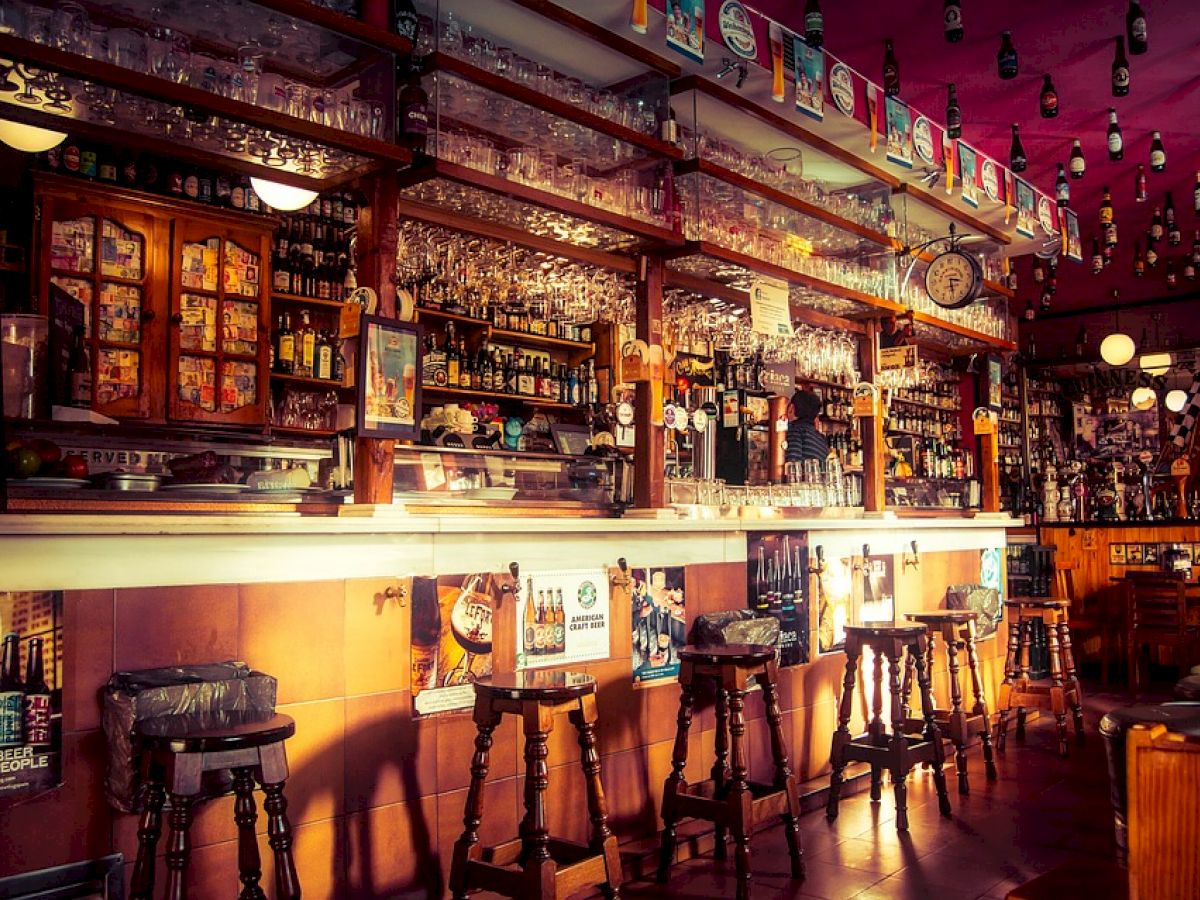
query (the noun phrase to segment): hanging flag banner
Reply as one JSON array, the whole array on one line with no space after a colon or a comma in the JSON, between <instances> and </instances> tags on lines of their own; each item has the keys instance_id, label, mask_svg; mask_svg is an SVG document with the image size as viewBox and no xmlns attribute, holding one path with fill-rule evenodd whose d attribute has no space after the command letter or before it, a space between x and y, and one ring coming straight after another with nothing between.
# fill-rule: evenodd
<instances>
[{"instance_id":1,"label":"hanging flag banner","mask_svg":"<svg viewBox=\"0 0 1200 900\"><path fill-rule=\"evenodd\" d=\"M978 208L977 163L977 152L959 139L958 148L959 163L962 185L961 196L964 203L974 208Z\"/></svg>"},{"instance_id":2,"label":"hanging flag banner","mask_svg":"<svg viewBox=\"0 0 1200 900\"><path fill-rule=\"evenodd\" d=\"M807 116L823 122L825 69L825 56L823 50L809 46L806 42L797 36L793 36L793 47L795 63L795 96L796 108Z\"/></svg>"},{"instance_id":3,"label":"hanging flag banner","mask_svg":"<svg viewBox=\"0 0 1200 900\"><path fill-rule=\"evenodd\" d=\"M782 27L772 20L769 24L768 32L772 71L772 100L779 103L785 103L784 51L784 35Z\"/></svg>"},{"instance_id":4,"label":"hanging flag banner","mask_svg":"<svg viewBox=\"0 0 1200 900\"><path fill-rule=\"evenodd\" d=\"M668 47L701 64L704 60L704 0L668 0L666 12L666 43Z\"/></svg>"},{"instance_id":5,"label":"hanging flag banner","mask_svg":"<svg viewBox=\"0 0 1200 900\"><path fill-rule=\"evenodd\" d=\"M633 0L630 18L630 28L637 33L642 34L646 34L648 30L648 0Z\"/></svg>"},{"instance_id":6,"label":"hanging flag banner","mask_svg":"<svg viewBox=\"0 0 1200 900\"><path fill-rule=\"evenodd\" d=\"M886 150L888 160L904 167L911 168L913 164L913 135L911 111L907 104L894 97L885 97L886 117Z\"/></svg>"},{"instance_id":7,"label":"hanging flag banner","mask_svg":"<svg viewBox=\"0 0 1200 900\"><path fill-rule=\"evenodd\" d=\"M853 118L855 114L855 96L853 76L850 69L844 63L838 62L829 67L828 79L830 91L834 104L843 115Z\"/></svg>"},{"instance_id":8,"label":"hanging flag banner","mask_svg":"<svg viewBox=\"0 0 1200 900\"><path fill-rule=\"evenodd\" d=\"M1014 177L1011 172L1006 170L1002 170L1004 190L1004 222L1006 225L1009 223L1013 209L1013 181Z\"/></svg>"},{"instance_id":9,"label":"hanging flag banner","mask_svg":"<svg viewBox=\"0 0 1200 900\"><path fill-rule=\"evenodd\" d=\"M956 152L954 146L956 142L948 136L948 133L942 131L942 160L944 168L945 180L945 190L948 195L952 195L953 191L955 174L955 160Z\"/></svg>"},{"instance_id":10,"label":"hanging flag banner","mask_svg":"<svg viewBox=\"0 0 1200 900\"><path fill-rule=\"evenodd\" d=\"M753 61L757 60L757 44L750 15L743 4L737 0L724 0L719 8L718 21L719 30L725 46L741 58Z\"/></svg>"},{"instance_id":11,"label":"hanging flag banner","mask_svg":"<svg viewBox=\"0 0 1200 900\"><path fill-rule=\"evenodd\" d=\"M877 147L878 139L878 88L873 84L868 82L866 86L870 140L869 144L871 152L874 153Z\"/></svg>"},{"instance_id":12,"label":"hanging flag banner","mask_svg":"<svg viewBox=\"0 0 1200 900\"><path fill-rule=\"evenodd\" d=\"M1036 222L1036 201L1034 189L1029 183L1020 178L1014 176L1015 192L1015 202L1017 214L1016 229L1018 233L1026 237L1033 238L1035 234L1034 230Z\"/></svg>"},{"instance_id":13,"label":"hanging flag banner","mask_svg":"<svg viewBox=\"0 0 1200 900\"><path fill-rule=\"evenodd\" d=\"M1083 262L1081 237L1078 216L1074 211L1067 209L1063 211L1063 253L1067 258L1077 262Z\"/></svg>"},{"instance_id":14,"label":"hanging flag banner","mask_svg":"<svg viewBox=\"0 0 1200 900\"><path fill-rule=\"evenodd\" d=\"M926 116L920 116L913 122L913 146L916 156L926 164L934 164L934 145L932 124Z\"/></svg>"},{"instance_id":15,"label":"hanging flag banner","mask_svg":"<svg viewBox=\"0 0 1200 900\"><path fill-rule=\"evenodd\" d=\"M995 161L985 157L981 167L981 181L985 195L993 202L1000 202L999 170Z\"/></svg>"},{"instance_id":16,"label":"hanging flag banner","mask_svg":"<svg viewBox=\"0 0 1200 900\"><path fill-rule=\"evenodd\" d=\"M1052 202L1050 198L1044 195L1039 195L1037 209L1039 223L1047 236L1054 236L1059 234L1059 230L1055 213L1056 208L1056 204Z\"/></svg>"}]
</instances>

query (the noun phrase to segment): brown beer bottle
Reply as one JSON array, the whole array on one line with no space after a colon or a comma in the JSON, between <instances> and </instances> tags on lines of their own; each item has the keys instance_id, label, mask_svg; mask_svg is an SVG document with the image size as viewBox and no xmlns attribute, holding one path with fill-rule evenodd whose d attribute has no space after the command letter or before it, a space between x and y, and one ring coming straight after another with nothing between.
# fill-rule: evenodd
<instances>
[{"instance_id":1,"label":"brown beer bottle","mask_svg":"<svg viewBox=\"0 0 1200 900\"><path fill-rule=\"evenodd\" d=\"M30 639L26 671L24 705L24 719L25 743L29 745L42 746L51 744L51 694L44 675L43 640L37 637Z\"/></svg>"},{"instance_id":2,"label":"brown beer bottle","mask_svg":"<svg viewBox=\"0 0 1200 900\"><path fill-rule=\"evenodd\" d=\"M3 662L0 668L0 747L21 745L23 733L24 701L19 668L19 635L15 632L10 632L4 636L3 651Z\"/></svg>"},{"instance_id":3,"label":"brown beer bottle","mask_svg":"<svg viewBox=\"0 0 1200 900\"><path fill-rule=\"evenodd\" d=\"M526 598L524 610L523 650L527 657L533 655L536 641L536 626L537 622L532 589L532 579L529 579L529 588L526 592Z\"/></svg>"},{"instance_id":4,"label":"brown beer bottle","mask_svg":"<svg viewBox=\"0 0 1200 900\"><path fill-rule=\"evenodd\" d=\"M436 578L413 578L412 590L411 654L412 692L415 697L421 690L435 687L437 682L438 654L441 631L441 612L438 598Z\"/></svg>"},{"instance_id":5,"label":"brown beer bottle","mask_svg":"<svg viewBox=\"0 0 1200 900\"><path fill-rule=\"evenodd\" d=\"M557 591L554 626L554 643L556 652L561 653L565 652L565 615L563 603L562 591L560 587Z\"/></svg>"}]
</instances>

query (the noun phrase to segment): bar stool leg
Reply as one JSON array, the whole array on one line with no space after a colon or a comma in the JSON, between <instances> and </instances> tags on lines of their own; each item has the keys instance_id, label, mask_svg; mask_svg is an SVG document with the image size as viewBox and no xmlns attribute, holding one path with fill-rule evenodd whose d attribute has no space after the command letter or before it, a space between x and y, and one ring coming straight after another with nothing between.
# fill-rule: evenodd
<instances>
[{"instance_id":1,"label":"bar stool leg","mask_svg":"<svg viewBox=\"0 0 1200 900\"><path fill-rule=\"evenodd\" d=\"M797 789L794 776L791 770L782 729L782 718L776 685L777 675L777 664L771 660L764 674L756 676L762 689L766 716L768 722L775 770L773 789L786 791L787 806L782 815L791 864L791 874L794 879L803 879L805 875L798 823L800 812Z\"/></svg>"},{"instance_id":2,"label":"bar stool leg","mask_svg":"<svg viewBox=\"0 0 1200 900\"><path fill-rule=\"evenodd\" d=\"M257 812L253 793L255 786L251 768L242 767L233 770L233 788L235 795L234 817L238 832L238 861L239 879L243 886L238 900L265 900L266 896L259 883L262 873L256 831Z\"/></svg>"},{"instance_id":3,"label":"bar stool leg","mask_svg":"<svg viewBox=\"0 0 1200 900\"><path fill-rule=\"evenodd\" d=\"M950 691L951 706L949 722L951 737L955 746L955 762L958 779L958 789L960 794L969 795L966 746L968 741L966 725L966 716L963 708L959 666L957 656L959 644L953 632L953 625L948 623L943 642L946 646Z\"/></svg>"},{"instance_id":4,"label":"bar stool leg","mask_svg":"<svg viewBox=\"0 0 1200 900\"><path fill-rule=\"evenodd\" d=\"M890 737L890 758L896 809L896 827L898 831L908 831L906 776L910 767L908 760L908 751L903 704L900 694L900 668L902 664L903 648L894 645L889 653L889 690L891 695L892 715L892 733ZM884 654L879 647L875 647L876 659L881 659ZM917 674L919 680L921 671L918 667Z\"/></svg>"},{"instance_id":5,"label":"bar stool leg","mask_svg":"<svg viewBox=\"0 0 1200 900\"><path fill-rule=\"evenodd\" d=\"M657 876L659 883L666 883L675 852L676 819L675 806L676 797L685 787L684 773L688 752L688 735L692 719L694 702L691 666L685 661L681 664L680 679L680 707L677 717L677 733L673 749L672 770L665 784L661 815L664 823Z\"/></svg>"},{"instance_id":6,"label":"bar stool leg","mask_svg":"<svg viewBox=\"0 0 1200 900\"><path fill-rule=\"evenodd\" d=\"M730 705L731 780L728 804L731 829L735 844L735 868L737 880L736 900L750 900L750 862L749 831L752 821L751 797L747 777L747 759L745 749L744 691L739 688L729 689Z\"/></svg>"},{"instance_id":7,"label":"bar stool leg","mask_svg":"<svg viewBox=\"0 0 1200 900\"><path fill-rule=\"evenodd\" d=\"M190 829L192 818L192 796L171 793L171 811L169 815L170 837L165 859L168 872L167 890L166 894L167 900L186 900L187 892L185 878L187 865L190 855Z\"/></svg>"},{"instance_id":8,"label":"bar stool leg","mask_svg":"<svg viewBox=\"0 0 1200 900\"><path fill-rule=\"evenodd\" d=\"M845 650L847 657L842 696L840 701L838 726L832 739L831 754L832 769L827 807L827 818L831 820L837 818L840 789L844 779L844 772L848 761L845 757L845 747L852 739L849 728L853 710L853 694L856 678L857 663L861 650L861 646L856 636L847 637Z\"/></svg>"},{"instance_id":9,"label":"bar stool leg","mask_svg":"<svg viewBox=\"0 0 1200 900\"><path fill-rule=\"evenodd\" d=\"M1021 618L1021 646L1019 659L1020 667L1020 677L1021 682L1027 682L1030 677L1032 669L1032 645L1035 627L1034 620L1030 618ZM1018 707L1015 732L1018 742L1024 742L1026 735L1027 710L1023 705Z\"/></svg>"},{"instance_id":10,"label":"bar stool leg","mask_svg":"<svg viewBox=\"0 0 1200 900\"><path fill-rule=\"evenodd\" d=\"M719 684L716 690L714 750L715 759L710 774L714 784L714 799L724 799L730 777L728 761L728 694ZM723 860L727 857L727 829L719 822L715 827L714 859Z\"/></svg>"},{"instance_id":11,"label":"bar stool leg","mask_svg":"<svg viewBox=\"0 0 1200 900\"><path fill-rule=\"evenodd\" d=\"M162 812L166 797L165 789L160 779L147 777L142 788L142 811L138 831L138 848L131 880L131 900L152 900L155 880L156 849L161 834ZM148 775L148 766L144 767Z\"/></svg>"},{"instance_id":12,"label":"bar stool leg","mask_svg":"<svg viewBox=\"0 0 1200 900\"><path fill-rule=\"evenodd\" d=\"M875 652L872 661L873 693L872 698L872 718L868 726L868 732L872 745L880 747L887 745L888 740L887 729L882 719L883 697L882 684L883 680L882 673L883 656ZM871 762L870 800L874 803L881 802L882 780L882 766Z\"/></svg>"},{"instance_id":13,"label":"bar stool leg","mask_svg":"<svg viewBox=\"0 0 1200 900\"><path fill-rule=\"evenodd\" d=\"M975 622L972 620L967 623L965 630L965 639L974 700L973 714L982 716L983 724L980 735L985 764L986 776L989 781L997 781L998 775L994 760L991 734L990 719L983 687L980 666L975 638Z\"/></svg>"},{"instance_id":14,"label":"bar stool leg","mask_svg":"<svg viewBox=\"0 0 1200 900\"><path fill-rule=\"evenodd\" d=\"M1047 628L1048 651L1051 680L1050 696L1052 709L1055 716L1059 742L1059 755L1065 758L1068 754L1068 749L1065 692L1064 693L1062 660L1057 627L1052 622Z\"/></svg>"},{"instance_id":15,"label":"bar stool leg","mask_svg":"<svg viewBox=\"0 0 1200 900\"><path fill-rule=\"evenodd\" d=\"M525 745L524 756L526 764L527 783L532 784L532 791L526 794L529 829L524 837L525 849L523 865L526 885L524 896L534 900L555 897L555 864L549 851L549 834L546 818L545 795L549 782L547 760L548 754L548 738L553 725L552 711L535 702L526 702L523 710Z\"/></svg>"},{"instance_id":16,"label":"bar stool leg","mask_svg":"<svg viewBox=\"0 0 1200 900\"><path fill-rule=\"evenodd\" d=\"M1064 618L1057 626L1065 671L1065 685L1073 719L1077 742L1083 743L1085 739L1085 733L1081 701L1081 690L1077 675L1070 632L1069 621Z\"/></svg>"},{"instance_id":17,"label":"bar stool leg","mask_svg":"<svg viewBox=\"0 0 1200 900\"><path fill-rule=\"evenodd\" d=\"M1009 636L1005 665L1005 676L1000 688L998 700L998 720L996 724L996 750L1002 754L1005 750L1009 715L1011 707L1012 686L1019 674L1019 644L1020 620L1018 615L1016 618L1011 618L1008 624ZM1010 616L1016 616L1015 611L1010 610Z\"/></svg>"},{"instance_id":18,"label":"bar stool leg","mask_svg":"<svg viewBox=\"0 0 1200 900\"><path fill-rule=\"evenodd\" d=\"M619 900L619 887L621 879L621 867L617 843L609 828L607 820L607 806L600 777L601 767L595 733L598 718L594 693L581 698L579 708L570 712L568 716L577 729L591 825L590 849L594 853L603 853L605 857L606 881L600 888L607 900Z\"/></svg>"},{"instance_id":19,"label":"bar stool leg","mask_svg":"<svg viewBox=\"0 0 1200 900\"><path fill-rule=\"evenodd\" d=\"M923 739L932 743L934 756L932 765L935 784L941 815L949 818L952 814L944 770L944 750L939 729L935 720L935 709L932 694L930 674L923 664L921 656L924 649L924 635L917 635L915 660L918 685L921 695L924 723ZM910 645L910 653L914 647Z\"/></svg>"},{"instance_id":20,"label":"bar stool leg","mask_svg":"<svg viewBox=\"0 0 1200 900\"><path fill-rule=\"evenodd\" d=\"M500 714L493 711L489 699L477 698L474 714L477 731L474 754L471 765L471 780L466 799L463 822L464 830L454 847L449 883L450 891L454 900L465 900L468 888L468 863L479 855L479 829L483 813L483 792L489 767L490 750L493 743L493 734L500 721Z\"/></svg>"}]
</instances>

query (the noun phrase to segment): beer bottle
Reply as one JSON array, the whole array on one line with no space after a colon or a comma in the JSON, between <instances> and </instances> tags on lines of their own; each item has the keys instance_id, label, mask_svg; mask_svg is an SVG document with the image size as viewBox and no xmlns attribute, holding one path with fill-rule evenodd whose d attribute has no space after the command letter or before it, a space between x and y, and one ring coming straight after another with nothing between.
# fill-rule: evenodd
<instances>
[{"instance_id":1,"label":"beer bottle","mask_svg":"<svg viewBox=\"0 0 1200 900\"><path fill-rule=\"evenodd\" d=\"M563 603L562 588L557 589L554 626L554 645L557 653L564 653L566 648L565 645L565 614Z\"/></svg>"},{"instance_id":2,"label":"beer bottle","mask_svg":"<svg viewBox=\"0 0 1200 900\"><path fill-rule=\"evenodd\" d=\"M411 689L414 697L422 690L435 687L437 682L438 655L441 632L441 612L438 595L436 578L414 578L412 585L411 656Z\"/></svg>"},{"instance_id":3,"label":"beer bottle","mask_svg":"<svg viewBox=\"0 0 1200 900\"><path fill-rule=\"evenodd\" d=\"M0 747L21 745L23 735L24 697L20 680L19 661L19 636L15 631L5 635L3 643L3 662L0 668Z\"/></svg>"},{"instance_id":4,"label":"beer bottle","mask_svg":"<svg viewBox=\"0 0 1200 900\"><path fill-rule=\"evenodd\" d=\"M1010 150L1010 168L1015 173L1019 173L1025 171L1027 167L1027 158L1020 139L1018 124L1014 123L1012 126L1012 140Z\"/></svg>"},{"instance_id":5,"label":"beer bottle","mask_svg":"<svg viewBox=\"0 0 1200 900\"><path fill-rule=\"evenodd\" d=\"M534 654L540 656L546 655L550 650L548 644L547 615L545 603L545 591L539 589L535 630L535 645Z\"/></svg>"},{"instance_id":6,"label":"beer bottle","mask_svg":"<svg viewBox=\"0 0 1200 900\"><path fill-rule=\"evenodd\" d=\"M957 43L962 41L964 34L961 5L960 0L945 0L943 14L945 39L951 43Z\"/></svg>"},{"instance_id":7,"label":"beer bottle","mask_svg":"<svg viewBox=\"0 0 1200 900\"><path fill-rule=\"evenodd\" d=\"M961 135L962 118L961 109L957 97L955 84L951 82L948 86L948 96L946 110L946 118L947 134L950 139L958 139Z\"/></svg>"},{"instance_id":8,"label":"beer bottle","mask_svg":"<svg viewBox=\"0 0 1200 900\"><path fill-rule=\"evenodd\" d=\"M1148 268L1156 268L1159 258L1157 251L1151 243L1147 240L1145 255L1145 261Z\"/></svg>"},{"instance_id":9,"label":"beer bottle","mask_svg":"<svg viewBox=\"0 0 1200 900\"><path fill-rule=\"evenodd\" d=\"M894 51L893 42L890 38L885 40L885 52L882 71L884 88L886 96L897 96L900 92L900 76L898 63Z\"/></svg>"},{"instance_id":10,"label":"beer bottle","mask_svg":"<svg viewBox=\"0 0 1200 900\"><path fill-rule=\"evenodd\" d=\"M51 744L51 693L44 676L43 639L36 637L30 639L29 643L24 692L24 735L26 744L36 746L45 746Z\"/></svg>"},{"instance_id":11,"label":"beer bottle","mask_svg":"<svg viewBox=\"0 0 1200 900\"><path fill-rule=\"evenodd\" d=\"M1110 161L1119 161L1123 159L1123 136L1118 122L1116 108L1109 108L1109 123L1107 131L1107 141L1108 153Z\"/></svg>"},{"instance_id":12,"label":"beer bottle","mask_svg":"<svg viewBox=\"0 0 1200 900\"><path fill-rule=\"evenodd\" d=\"M820 7L819 0L807 0L804 15L805 40L808 45L814 48L819 48L823 45L824 31L823 15Z\"/></svg>"},{"instance_id":13,"label":"beer bottle","mask_svg":"<svg viewBox=\"0 0 1200 900\"><path fill-rule=\"evenodd\" d=\"M1138 164L1135 177L1135 200L1138 202L1145 202L1148 196L1147 187L1147 178L1144 164Z\"/></svg>"},{"instance_id":14,"label":"beer bottle","mask_svg":"<svg viewBox=\"0 0 1200 900\"><path fill-rule=\"evenodd\" d=\"M1081 141L1077 138L1073 140L1073 144L1069 160L1069 168L1072 179L1078 180L1083 178L1086 170L1086 162L1081 147Z\"/></svg>"},{"instance_id":15,"label":"beer bottle","mask_svg":"<svg viewBox=\"0 0 1200 900\"><path fill-rule=\"evenodd\" d=\"M1166 191L1164 210L1164 216L1167 235L1167 241L1170 246L1178 246L1181 241L1181 234L1177 222L1173 199L1170 191Z\"/></svg>"},{"instance_id":16,"label":"beer bottle","mask_svg":"<svg viewBox=\"0 0 1200 900\"><path fill-rule=\"evenodd\" d=\"M1056 179L1056 198L1057 204L1060 208L1064 208L1068 206L1070 201L1070 186L1067 178L1064 164L1058 162L1058 171Z\"/></svg>"},{"instance_id":17,"label":"beer bottle","mask_svg":"<svg viewBox=\"0 0 1200 900\"><path fill-rule=\"evenodd\" d=\"M1173 258L1168 258L1166 265L1166 285L1169 290L1173 290L1177 285L1177 276L1175 268L1175 262Z\"/></svg>"},{"instance_id":18,"label":"beer bottle","mask_svg":"<svg viewBox=\"0 0 1200 900\"><path fill-rule=\"evenodd\" d=\"M1093 237L1092 242L1092 273L1097 275L1102 272L1105 264L1105 260L1100 248L1100 243L1098 237Z\"/></svg>"},{"instance_id":19,"label":"beer bottle","mask_svg":"<svg viewBox=\"0 0 1200 900\"><path fill-rule=\"evenodd\" d=\"M526 593L523 621L523 650L526 656L533 656L536 640L536 615L534 603L531 577L528 581L529 588Z\"/></svg>"},{"instance_id":20,"label":"beer bottle","mask_svg":"<svg viewBox=\"0 0 1200 900\"><path fill-rule=\"evenodd\" d=\"M1161 240L1164 234L1164 227L1162 211L1160 207L1155 207L1151 223L1148 234L1151 242L1156 243Z\"/></svg>"},{"instance_id":21,"label":"beer bottle","mask_svg":"<svg viewBox=\"0 0 1200 900\"><path fill-rule=\"evenodd\" d=\"M1050 74L1045 74L1040 96L1040 113L1042 118L1054 118L1058 115L1059 107L1059 100L1057 92L1053 85Z\"/></svg>"},{"instance_id":22,"label":"beer bottle","mask_svg":"<svg viewBox=\"0 0 1200 900\"><path fill-rule=\"evenodd\" d=\"M1142 251L1140 242L1135 242L1135 253L1133 273L1135 277L1140 277L1144 276L1146 268L1146 263L1145 256Z\"/></svg>"},{"instance_id":23,"label":"beer bottle","mask_svg":"<svg viewBox=\"0 0 1200 900\"><path fill-rule=\"evenodd\" d=\"M424 153L427 146L429 122L429 96L421 84L419 71L414 64L409 71L403 87L398 91L397 100L398 121L396 131L397 142L402 144L414 152Z\"/></svg>"},{"instance_id":24,"label":"beer bottle","mask_svg":"<svg viewBox=\"0 0 1200 900\"><path fill-rule=\"evenodd\" d=\"M1113 97L1122 97L1128 95L1130 87L1130 71L1129 64L1125 51L1125 39L1121 36L1115 37L1116 49L1111 71L1111 92Z\"/></svg>"},{"instance_id":25,"label":"beer bottle","mask_svg":"<svg viewBox=\"0 0 1200 900\"><path fill-rule=\"evenodd\" d=\"M1012 41L1010 32L1006 31L1001 34L1001 41L997 56L998 75L1003 80L1010 80L1016 78L1018 73L1018 56Z\"/></svg>"},{"instance_id":26,"label":"beer bottle","mask_svg":"<svg viewBox=\"0 0 1200 900\"><path fill-rule=\"evenodd\" d=\"M1147 24L1145 15L1138 1L1131 0L1127 11L1126 24L1127 36L1129 43L1129 53L1136 55L1147 53L1148 45Z\"/></svg>"},{"instance_id":27,"label":"beer bottle","mask_svg":"<svg viewBox=\"0 0 1200 900\"><path fill-rule=\"evenodd\" d=\"M1166 155L1160 132L1156 130L1152 132L1152 140L1150 152L1150 167L1153 172L1161 172L1165 170L1166 164Z\"/></svg>"},{"instance_id":28,"label":"beer bottle","mask_svg":"<svg viewBox=\"0 0 1200 900\"><path fill-rule=\"evenodd\" d=\"M1113 221L1113 208L1109 186L1105 185L1103 189L1103 197L1099 209L1099 221L1102 226Z\"/></svg>"}]
</instances>

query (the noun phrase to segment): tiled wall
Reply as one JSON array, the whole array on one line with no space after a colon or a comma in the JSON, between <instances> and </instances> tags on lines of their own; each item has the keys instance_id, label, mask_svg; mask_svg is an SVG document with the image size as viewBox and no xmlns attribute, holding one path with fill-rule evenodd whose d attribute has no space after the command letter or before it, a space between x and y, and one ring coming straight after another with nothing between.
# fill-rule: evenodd
<instances>
[{"instance_id":1,"label":"tiled wall","mask_svg":"<svg viewBox=\"0 0 1200 900\"><path fill-rule=\"evenodd\" d=\"M109 812L102 790L105 750L96 692L114 670L239 658L279 678L279 708L297 719L297 735L287 745L292 772L287 789L298 866L306 898L440 897L452 846L460 831L473 728L466 712L414 720L409 689L409 610L384 597L388 579L69 592L65 605L64 788L0 815L0 875L118 852L134 858L137 819ZM579 667L599 678L600 741L612 826L623 841L654 835L662 783L669 771L678 694L675 684L635 689L631 681L629 614L624 610L613 617L612 659ZM781 673L781 691L794 768L802 779L825 772L844 657L836 654ZM236 848L231 799L205 804L194 825L193 896L231 896L236 884ZM520 737L512 720L497 732L482 835L486 843L515 836L524 784ZM573 731L562 721L551 737L550 826L564 837L584 839L583 788ZM979 551L923 554L920 569L896 567L899 609L937 608L947 583L978 580ZM688 616L745 605L745 564L691 565L687 567ZM693 724L689 777L700 778L711 764L713 714L704 709ZM748 735L752 775L770 777L761 700L752 694ZM991 697L999 680L998 641L981 645ZM504 605L496 625L497 646L513 635L512 605ZM260 841L268 872L270 859L264 835Z\"/></svg>"}]
</instances>

